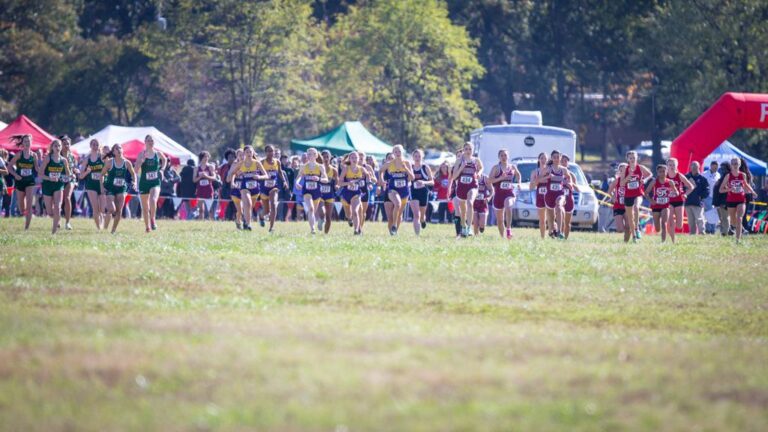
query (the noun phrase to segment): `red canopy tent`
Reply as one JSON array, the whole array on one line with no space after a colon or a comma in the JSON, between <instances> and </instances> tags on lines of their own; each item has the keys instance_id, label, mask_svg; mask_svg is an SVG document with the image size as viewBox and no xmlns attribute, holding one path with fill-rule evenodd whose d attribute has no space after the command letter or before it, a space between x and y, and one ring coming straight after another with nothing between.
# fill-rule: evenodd
<instances>
[{"instance_id":1,"label":"red canopy tent","mask_svg":"<svg viewBox=\"0 0 768 432\"><path fill-rule=\"evenodd\" d=\"M18 117L5 128L0 131L0 147L15 153L19 148L11 141L11 137L15 135L28 134L32 135L32 141L31 150L36 151L39 149L47 150L51 142L56 138L52 135L30 120L29 118L22 114Z\"/></svg>"},{"instance_id":2,"label":"red canopy tent","mask_svg":"<svg viewBox=\"0 0 768 432\"><path fill-rule=\"evenodd\" d=\"M121 144L123 151L123 156L132 162L136 161L139 153L145 149L145 144L142 140L133 139L135 140L130 140ZM162 153L170 160L172 165L180 165L180 159L175 156L170 156L166 153Z\"/></svg>"}]
</instances>

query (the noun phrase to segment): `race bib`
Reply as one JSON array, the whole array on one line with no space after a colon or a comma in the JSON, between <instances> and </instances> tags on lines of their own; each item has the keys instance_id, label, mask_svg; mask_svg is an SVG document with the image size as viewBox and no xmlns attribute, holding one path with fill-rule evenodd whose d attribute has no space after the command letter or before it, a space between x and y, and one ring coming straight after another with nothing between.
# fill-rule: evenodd
<instances>
[{"instance_id":1,"label":"race bib","mask_svg":"<svg viewBox=\"0 0 768 432\"><path fill-rule=\"evenodd\" d=\"M634 180L627 183L627 188L630 189L638 189L639 187L639 182L636 180Z\"/></svg>"},{"instance_id":2,"label":"race bib","mask_svg":"<svg viewBox=\"0 0 768 432\"><path fill-rule=\"evenodd\" d=\"M397 188L403 188L407 186L407 181L404 179L396 179L394 182L394 187Z\"/></svg>"},{"instance_id":3,"label":"race bib","mask_svg":"<svg viewBox=\"0 0 768 432\"><path fill-rule=\"evenodd\" d=\"M321 185L320 189L321 193L326 194L330 193L331 191L331 186L329 185Z\"/></svg>"},{"instance_id":4,"label":"race bib","mask_svg":"<svg viewBox=\"0 0 768 432\"><path fill-rule=\"evenodd\" d=\"M732 185L731 189L732 193L737 194L742 194L744 193L744 189L740 184L738 185Z\"/></svg>"},{"instance_id":5,"label":"race bib","mask_svg":"<svg viewBox=\"0 0 768 432\"><path fill-rule=\"evenodd\" d=\"M624 197L622 196L621 195L618 199L618 202L620 205L624 205L625 203Z\"/></svg>"},{"instance_id":6,"label":"race bib","mask_svg":"<svg viewBox=\"0 0 768 432\"><path fill-rule=\"evenodd\" d=\"M52 172L48 174L48 178L49 177L51 181L58 181L60 178L61 177L59 172Z\"/></svg>"},{"instance_id":7,"label":"race bib","mask_svg":"<svg viewBox=\"0 0 768 432\"><path fill-rule=\"evenodd\" d=\"M251 181L247 181L246 184L245 188L248 189L254 189L258 187L258 182L253 180L249 180Z\"/></svg>"},{"instance_id":8,"label":"race bib","mask_svg":"<svg viewBox=\"0 0 768 432\"><path fill-rule=\"evenodd\" d=\"M561 191L562 189L562 185L558 183L553 183L549 185L549 189L552 191Z\"/></svg>"},{"instance_id":9,"label":"race bib","mask_svg":"<svg viewBox=\"0 0 768 432\"><path fill-rule=\"evenodd\" d=\"M264 186L267 188L271 188L276 186L276 181L272 179L268 180L265 180L264 182Z\"/></svg>"},{"instance_id":10,"label":"race bib","mask_svg":"<svg viewBox=\"0 0 768 432\"><path fill-rule=\"evenodd\" d=\"M20 175L24 177L28 177L32 175L32 169L28 168L22 168L20 171Z\"/></svg>"},{"instance_id":11,"label":"race bib","mask_svg":"<svg viewBox=\"0 0 768 432\"><path fill-rule=\"evenodd\" d=\"M305 184L305 189L308 190L316 190L318 187L318 183L314 181L307 181Z\"/></svg>"},{"instance_id":12,"label":"race bib","mask_svg":"<svg viewBox=\"0 0 768 432\"><path fill-rule=\"evenodd\" d=\"M123 178L117 178L117 177L113 179L113 185L117 187L123 187L125 184L125 179Z\"/></svg>"},{"instance_id":13,"label":"race bib","mask_svg":"<svg viewBox=\"0 0 768 432\"><path fill-rule=\"evenodd\" d=\"M359 189L359 185L356 183L353 182L347 185L347 189L350 191L358 191Z\"/></svg>"},{"instance_id":14,"label":"race bib","mask_svg":"<svg viewBox=\"0 0 768 432\"><path fill-rule=\"evenodd\" d=\"M463 184L468 184L472 183L473 179L473 177L471 176L461 176L460 178L460 182Z\"/></svg>"},{"instance_id":15,"label":"race bib","mask_svg":"<svg viewBox=\"0 0 768 432\"><path fill-rule=\"evenodd\" d=\"M508 181L502 181L500 184L500 189L505 190L511 190L513 187L513 183Z\"/></svg>"},{"instance_id":16,"label":"race bib","mask_svg":"<svg viewBox=\"0 0 768 432\"><path fill-rule=\"evenodd\" d=\"M145 178L148 180L157 180L158 178L158 171L149 171L151 172L146 172Z\"/></svg>"},{"instance_id":17,"label":"race bib","mask_svg":"<svg viewBox=\"0 0 768 432\"><path fill-rule=\"evenodd\" d=\"M201 179L199 182L199 186L208 186L210 183L211 182L207 179Z\"/></svg>"},{"instance_id":18,"label":"race bib","mask_svg":"<svg viewBox=\"0 0 768 432\"><path fill-rule=\"evenodd\" d=\"M414 182L414 188L417 189L421 189L425 187L426 186L422 183L418 183Z\"/></svg>"},{"instance_id":19,"label":"race bib","mask_svg":"<svg viewBox=\"0 0 768 432\"><path fill-rule=\"evenodd\" d=\"M542 195L546 194L547 188L543 186L538 188L538 194Z\"/></svg>"},{"instance_id":20,"label":"race bib","mask_svg":"<svg viewBox=\"0 0 768 432\"><path fill-rule=\"evenodd\" d=\"M568 196L570 191L569 192L569 188L568 190L567 188L563 190L563 196L567 196L566 197Z\"/></svg>"},{"instance_id":21,"label":"race bib","mask_svg":"<svg viewBox=\"0 0 768 432\"><path fill-rule=\"evenodd\" d=\"M661 205L669 203L669 198L667 197L658 197L656 200L657 204L661 204Z\"/></svg>"},{"instance_id":22,"label":"race bib","mask_svg":"<svg viewBox=\"0 0 768 432\"><path fill-rule=\"evenodd\" d=\"M102 176L103 175L99 172L92 172L90 175L91 179L95 181L97 181L101 180Z\"/></svg>"}]
</instances>

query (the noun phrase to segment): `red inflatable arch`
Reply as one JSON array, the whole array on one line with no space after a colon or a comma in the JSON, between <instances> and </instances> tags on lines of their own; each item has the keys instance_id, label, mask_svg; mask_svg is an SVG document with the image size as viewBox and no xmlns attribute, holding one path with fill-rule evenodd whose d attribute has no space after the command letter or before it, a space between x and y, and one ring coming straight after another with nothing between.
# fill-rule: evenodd
<instances>
[{"instance_id":1,"label":"red inflatable arch","mask_svg":"<svg viewBox=\"0 0 768 432\"><path fill-rule=\"evenodd\" d=\"M684 173L688 172L689 165L693 161L703 162L706 157L717 147L739 129L750 128L768 129L768 94L726 93L677 138L672 142L670 155L679 160L679 170Z\"/></svg>"}]
</instances>

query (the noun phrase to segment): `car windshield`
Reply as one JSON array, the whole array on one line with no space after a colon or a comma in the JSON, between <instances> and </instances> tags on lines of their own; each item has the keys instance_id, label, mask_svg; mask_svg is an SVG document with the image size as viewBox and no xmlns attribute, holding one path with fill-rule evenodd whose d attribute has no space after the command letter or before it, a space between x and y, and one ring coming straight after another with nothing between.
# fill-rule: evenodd
<instances>
[{"instance_id":1,"label":"car windshield","mask_svg":"<svg viewBox=\"0 0 768 432\"><path fill-rule=\"evenodd\" d=\"M530 178L531 174L536 168L537 164L534 162L520 162L516 164L516 165L521 174L522 182L530 182ZM585 177L582 171L578 166L573 164L569 164L568 169L574 174L576 178L576 182L578 185L587 186L587 182Z\"/></svg>"}]
</instances>

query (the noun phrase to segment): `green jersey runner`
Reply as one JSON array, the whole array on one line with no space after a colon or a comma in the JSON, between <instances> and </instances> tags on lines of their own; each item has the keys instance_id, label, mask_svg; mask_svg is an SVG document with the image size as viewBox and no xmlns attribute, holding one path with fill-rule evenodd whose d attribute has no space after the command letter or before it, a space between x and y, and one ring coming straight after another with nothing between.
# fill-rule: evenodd
<instances>
[{"instance_id":1,"label":"green jersey runner","mask_svg":"<svg viewBox=\"0 0 768 432\"><path fill-rule=\"evenodd\" d=\"M35 179L36 175L35 164L35 160L33 155L30 151L29 157L25 158L22 153L17 160L15 170L18 175L22 177L21 179L16 181L16 189L23 192L28 187L35 186Z\"/></svg>"},{"instance_id":2,"label":"green jersey runner","mask_svg":"<svg viewBox=\"0 0 768 432\"><path fill-rule=\"evenodd\" d=\"M149 194L150 190L155 187L160 187L161 183L160 176L160 160L157 152L155 151L153 157L144 159L141 165L141 176L139 182L139 194Z\"/></svg>"},{"instance_id":3,"label":"green jersey runner","mask_svg":"<svg viewBox=\"0 0 768 432\"><path fill-rule=\"evenodd\" d=\"M113 159L112 166L108 172L105 182L105 188L107 192L107 195L112 195L125 194L127 190L127 184L126 180L127 172L127 167L126 162L124 159L122 166L117 166L117 162Z\"/></svg>"},{"instance_id":4,"label":"green jersey runner","mask_svg":"<svg viewBox=\"0 0 768 432\"><path fill-rule=\"evenodd\" d=\"M85 189L88 190L94 191L100 194L101 192L101 186L102 172L105 164L101 158L101 155L97 157L96 161L92 161L89 155L86 166L90 169L90 172L86 178Z\"/></svg>"},{"instance_id":5,"label":"green jersey runner","mask_svg":"<svg viewBox=\"0 0 768 432\"><path fill-rule=\"evenodd\" d=\"M51 157L45 168L44 173L50 180L42 180L42 191L44 196L52 196L57 191L63 190L66 184L64 180L66 176L64 169L65 159L60 156L58 162Z\"/></svg>"}]
</instances>

